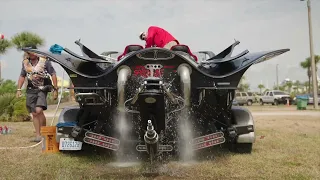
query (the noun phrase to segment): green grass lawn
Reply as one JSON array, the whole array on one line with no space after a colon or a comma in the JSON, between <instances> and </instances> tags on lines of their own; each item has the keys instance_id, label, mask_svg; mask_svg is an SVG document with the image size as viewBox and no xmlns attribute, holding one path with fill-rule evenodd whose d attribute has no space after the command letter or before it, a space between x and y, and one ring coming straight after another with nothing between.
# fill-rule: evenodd
<instances>
[{"instance_id":1,"label":"green grass lawn","mask_svg":"<svg viewBox=\"0 0 320 180\"><path fill-rule=\"evenodd\" d=\"M145 179L256 179L320 179L320 118L312 116L304 116L265 116L255 117L257 130L256 131L257 139L251 155L237 154L222 151L214 152L215 159L205 159L189 165L185 165L175 161L163 164L158 167L152 177L147 177L146 170L146 163L131 167L116 167L109 165L113 160L105 155L75 153L77 154L67 153L45 154L41 153L41 146L25 149L0 150L1 167L0 170L0 179L76 179ZM13 128L13 133L9 135L0 135L0 146L26 146L34 144L27 141L33 136L33 127L31 122L17 123L6 123L8 126Z\"/></svg>"}]
</instances>

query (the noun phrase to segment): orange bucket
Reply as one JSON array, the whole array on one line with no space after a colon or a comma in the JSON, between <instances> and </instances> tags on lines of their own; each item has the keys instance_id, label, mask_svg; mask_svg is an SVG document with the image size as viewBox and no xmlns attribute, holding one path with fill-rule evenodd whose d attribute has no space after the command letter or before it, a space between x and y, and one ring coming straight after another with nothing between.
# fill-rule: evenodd
<instances>
[{"instance_id":1,"label":"orange bucket","mask_svg":"<svg viewBox=\"0 0 320 180\"><path fill-rule=\"evenodd\" d=\"M56 142L56 127L54 126L42 126L40 131L42 136L42 152L45 153L54 153L59 152L59 143Z\"/></svg>"}]
</instances>

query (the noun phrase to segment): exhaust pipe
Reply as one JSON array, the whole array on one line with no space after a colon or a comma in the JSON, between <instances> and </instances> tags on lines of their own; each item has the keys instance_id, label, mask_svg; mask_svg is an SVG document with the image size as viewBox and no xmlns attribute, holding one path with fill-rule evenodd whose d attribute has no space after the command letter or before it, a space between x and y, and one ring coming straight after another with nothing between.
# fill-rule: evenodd
<instances>
[{"instance_id":1,"label":"exhaust pipe","mask_svg":"<svg viewBox=\"0 0 320 180\"><path fill-rule=\"evenodd\" d=\"M122 65L124 66L120 66L117 71L118 77L117 86L118 104L118 110L122 112L124 112L125 93L125 86L128 78L131 74L131 70L128 66Z\"/></svg>"},{"instance_id":2,"label":"exhaust pipe","mask_svg":"<svg viewBox=\"0 0 320 180\"><path fill-rule=\"evenodd\" d=\"M189 107L191 103L190 101L191 87L191 80L190 76L192 71L191 67L187 64L182 64L178 67L177 72L180 77L180 80L182 88L183 96L184 96L185 104L188 108Z\"/></svg>"},{"instance_id":3,"label":"exhaust pipe","mask_svg":"<svg viewBox=\"0 0 320 180\"><path fill-rule=\"evenodd\" d=\"M147 130L144 136L144 140L146 144L147 150L147 151L150 155L152 157L158 153L158 143L159 137L156 131L155 131L153 126L151 120L148 120Z\"/></svg>"}]
</instances>

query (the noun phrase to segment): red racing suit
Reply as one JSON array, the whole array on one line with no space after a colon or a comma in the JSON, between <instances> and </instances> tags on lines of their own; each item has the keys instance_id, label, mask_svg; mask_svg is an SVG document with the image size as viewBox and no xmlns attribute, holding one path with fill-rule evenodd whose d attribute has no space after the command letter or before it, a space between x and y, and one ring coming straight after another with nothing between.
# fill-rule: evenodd
<instances>
[{"instance_id":1,"label":"red racing suit","mask_svg":"<svg viewBox=\"0 0 320 180\"><path fill-rule=\"evenodd\" d=\"M172 41L176 41L178 45L179 44L178 40L173 37L170 33L163 29L159 27L155 26L150 26L148 29L147 35L145 48L147 48L156 45L156 47L160 47L162 48L168 43Z\"/></svg>"}]
</instances>

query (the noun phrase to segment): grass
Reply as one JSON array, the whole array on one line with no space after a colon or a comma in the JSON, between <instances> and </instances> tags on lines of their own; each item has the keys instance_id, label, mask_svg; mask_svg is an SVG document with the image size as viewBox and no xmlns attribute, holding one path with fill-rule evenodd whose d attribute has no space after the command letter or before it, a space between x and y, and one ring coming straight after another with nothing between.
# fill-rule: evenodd
<instances>
[{"instance_id":1,"label":"grass","mask_svg":"<svg viewBox=\"0 0 320 180\"><path fill-rule=\"evenodd\" d=\"M98 155L94 153L88 155L67 153L45 154L41 154L41 146L27 149L0 150L1 167L0 170L0 179L80 179L170 179L285 179L295 179L299 180L310 179L320 179L320 121L319 117L309 116L305 110L306 116L256 116L256 131L257 139L251 155L237 154L221 151L214 152L215 158L201 161L188 165L184 165L178 162L170 162L158 167L157 172L154 177L149 177L144 174L145 170L144 165L140 165L132 167L115 167L110 165L111 159L104 155ZM20 122L18 123L7 123L6 125L13 128L13 134L7 135L0 135L0 146L22 146L33 145L27 141L33 136L33 127L31 122ZM256 107L248 107L251 109Z\"/></svg>"}]
</instances>

